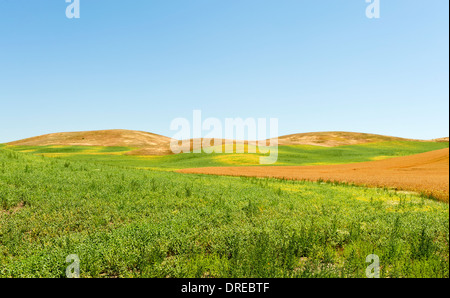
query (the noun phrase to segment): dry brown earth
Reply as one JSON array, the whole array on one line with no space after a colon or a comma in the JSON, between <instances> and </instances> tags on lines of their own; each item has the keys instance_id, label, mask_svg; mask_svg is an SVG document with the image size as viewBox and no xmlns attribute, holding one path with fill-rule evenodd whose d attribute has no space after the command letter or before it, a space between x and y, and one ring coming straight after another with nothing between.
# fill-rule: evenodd
<instances>
[{"instance_id":1,"label":"dry brown earth","mask_svg":"<svg viewBox=\"0 0 450 298\"><path fill-rule=\"evenodd\" d=\"M311 133L303 133L283 136L279 138L279 145L313 145L327 147L332 147L349 145L393 141L418 141L416 140L374 134L351 132L315 132Z\"/></svg>"},{"instance_id":2,"label":"dry brown earth","mask_svg":"<svg viewBox=\"0 0 450 298\"><path fill-rule=\"evenodd\" d=\"M374 187L387 187L402 190L418 192L433 196L441 200L449 202L449 148L410 156L377 161L340 165L316 166L279 166L263 167L259 166L245 167L220 167L187 169L179 170L180 173L237 176L268 177L286 179L318 181L319 180L345 182Z\"/></svg>"}]
</instances>

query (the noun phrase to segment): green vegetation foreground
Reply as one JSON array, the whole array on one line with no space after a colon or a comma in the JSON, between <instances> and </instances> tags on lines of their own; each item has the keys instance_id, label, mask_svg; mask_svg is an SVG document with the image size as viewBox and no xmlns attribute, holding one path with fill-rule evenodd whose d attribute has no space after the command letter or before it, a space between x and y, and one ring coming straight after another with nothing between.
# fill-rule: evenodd
<instances>
[{"instance_id":1,"label":"green vegetation foreground","mask_svg":"<svg viewBox=\"0 0 450 298\"><path fill-rule=\"evenodd\" d=\"M449 277L449 205L414 195L345 185L248 178L202 176L143 170L42 157L0 149L0 277L65 277L67 255L77 254L81 260L81 277L365 277L366 255L375 254L380 257L381 277Z\"/></svg>"}]
</instances>

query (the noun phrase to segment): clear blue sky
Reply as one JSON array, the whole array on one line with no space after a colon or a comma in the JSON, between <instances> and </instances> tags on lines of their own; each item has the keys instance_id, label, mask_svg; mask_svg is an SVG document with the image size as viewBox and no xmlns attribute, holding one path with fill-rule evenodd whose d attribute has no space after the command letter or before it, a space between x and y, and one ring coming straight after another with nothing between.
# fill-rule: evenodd
<instances>
[{"instance_id":1,"label":"clear blue sky","mask_svg":"<svg viewBox=\"0 0 450 298\"><path fill-rule=\"evenodd\" d=\"M47 133L118 128L141 130L172 136L169 123L176 117L191 118L193 109L202 109L204 117L275 117L279 118L279 134L319 131L355 131L425 139L449 136L449 2L445 0L381 0L381 19L366 19L364 0L118 0L81 0L81 18L69 20L65 15L65 0L0 0L0 143Z\"/></svg>"}]
</instances>

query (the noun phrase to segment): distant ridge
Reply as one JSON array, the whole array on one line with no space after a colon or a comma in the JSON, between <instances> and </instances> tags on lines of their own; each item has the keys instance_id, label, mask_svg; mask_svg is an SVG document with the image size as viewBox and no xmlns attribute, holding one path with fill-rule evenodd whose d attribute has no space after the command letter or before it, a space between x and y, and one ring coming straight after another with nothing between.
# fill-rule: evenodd
<instances>
[{"instance_id":1,"label":"distant ridge","mask_svg":"<svg viewBox=\"0 0 450 298\"><path fill-rule=\"evenodd\" d=\"M449 137L443 137L445 138L440 138L432 140L435 142L449 142Z\"/></svg>"},{"instance_id":2,"label":"distant ridge","mask_svg":"<svg viewBox=\"0 0 450 298\"><path fill-rule=\"evenodd\" d=\"M373 134L353 132L347 132L338 131L334 132L317 132L293 134L279 137L279 145L312 145L328 147L332 147L370 143L393 141L420 141L422 140L417 140Z\"/></svg>"},{"instance_id":3,"label":"distant ridge","mask_svg":"<svg viewBox=\"0 0 450 298\"><path fill-rule=\"evenodd\" d=\"M168 137L143 131L116 129L111 130L84 131L78 132L65 132L48 134L29 138L8 143L6 145L19 146L103 146L108 147L115 146L137 148L127 153L131 155L167 155L172 154L170 147L172 139ZM288 135L279 137L278 142L279 146L296 145L310 145L326 147L331 147L393 141L409 141L448 142L448 138L444 138L432 140L417 140L373 134L350 132L311 132ZM256 145L255 141L236 141L233 143ZM190 139L191 149L194 148L194 140Z\"/></svg>"}]
</instances>

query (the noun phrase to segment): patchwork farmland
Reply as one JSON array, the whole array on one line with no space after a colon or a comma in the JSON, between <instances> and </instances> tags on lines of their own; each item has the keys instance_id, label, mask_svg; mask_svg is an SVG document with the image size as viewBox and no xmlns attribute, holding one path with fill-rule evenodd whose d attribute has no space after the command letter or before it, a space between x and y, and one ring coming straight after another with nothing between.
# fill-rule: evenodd
<instances>
[{"instance_id":1,"label":"patchwork farmland","mask_svg":"<svg viewBox=\"0 0 450 298\"><path fill-rule=\"evenodd\" d=\"M352 133L323 133L281 137L278 163L270 166L255 166L261 154L171 154L162 149L169 139L146 132L108 131L51 135L0 145L0 277L65 277L66 255L76 254L81 258L81 277L365 277L366 255L375 254L382 260L381 277L448 277L449 262L448 144L445 140L422 141Z\"/></svg>"},{"instance_id":2,"label":"patchwork farmland","mask_svg":"<svg viewBox=\"0 0 450 298\"><path fill-rule=\"evenodd\" d=\"M322 166L289 166L271 167L270 169L259 167L221 167L186 169L178 171L181 173L203 174L274 178L285 179L340 182L353 183L366 186L383 187L387 187L402 190L413 191L432 196L441 200L448 202L449 196L449 148L410 156L369 162L342 165Z\"/></svg>"}]
</instances>

